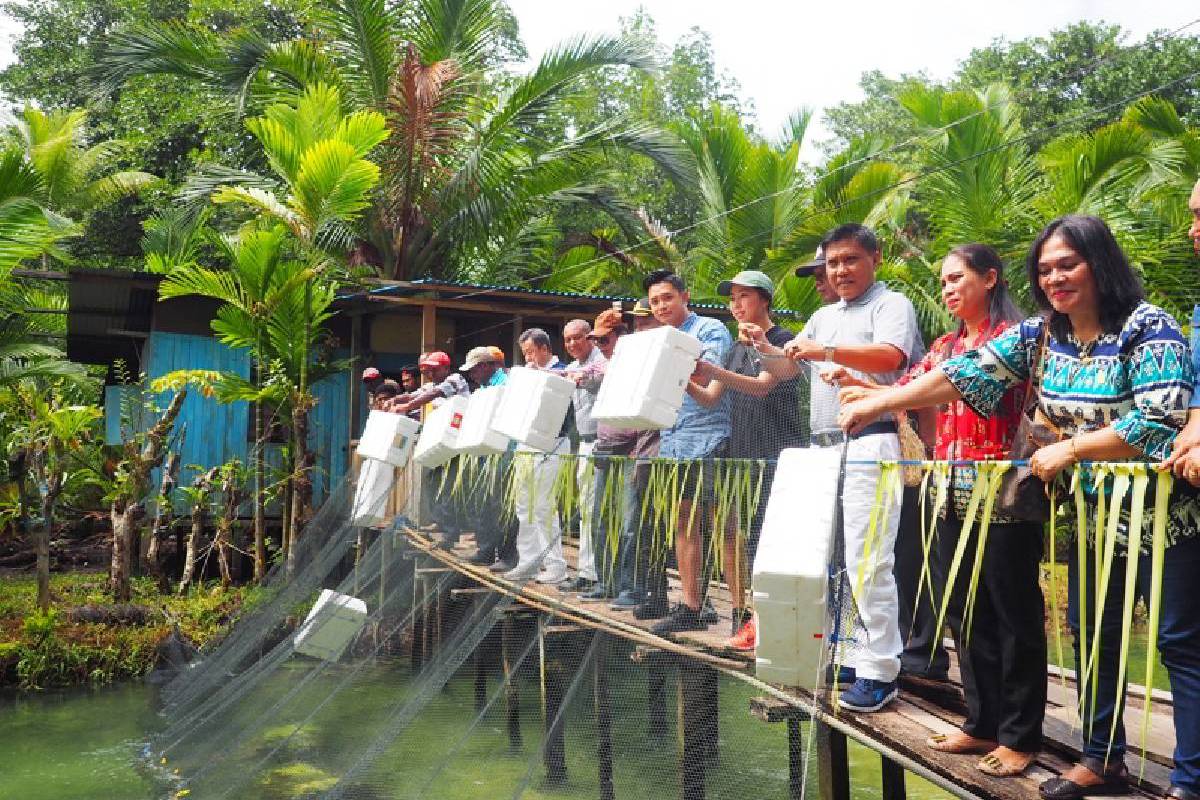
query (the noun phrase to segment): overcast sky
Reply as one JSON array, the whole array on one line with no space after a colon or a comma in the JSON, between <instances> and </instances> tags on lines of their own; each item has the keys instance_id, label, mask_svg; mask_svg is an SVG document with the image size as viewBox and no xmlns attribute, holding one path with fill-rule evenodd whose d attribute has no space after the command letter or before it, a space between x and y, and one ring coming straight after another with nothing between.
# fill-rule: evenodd
<instances>
[{"instance_id":1,"label":"overcast sky","mask_svg":"<svg viewBox=\"0 0 1200 800\"><path fill-rule=\"evenodd\" d=\"M879 69L890 75L923 70L935 78L946 78L971 50L1001 36L1011 40L1037 35L1082 19L1116 22L1139 39L1155 29L1176 29L1200 15L1197 5L1180 0L1011 0L986 4L978 0L825 0L521 0L507 0L517 17L532 60L553 44L577 32L617 32L619 19L644 6L655 21L660 39L669 45L695 25L711 34L718 66L739 80L744 96L753 100L762 132L774 135L790 111L802 105L820 108L861 97L857 80L864 70ZM0 64L11 61L12 21L0 15ZM819 117L810 131L806 156L813 153L812 142L828 137ZM1187 32L1200 32L1200 23Z\"/></svg>"},{"instance_id":2,"label":"overcast sky","mask_svg":"<svg viewBox=\"0 0 1200 800\"><path fill-rule=\"evenodd\" d=\"M773 136L791 111L803 104L818 109L846 100L861 99L857 81L862 72L876 68L890 75L923 70L936 79L947 77L970 51L1001 36L1011 40L1042 34L1082 19L1118 23L1139 40L1156 29L1175 29L1200 16L1200 7L1182 0L1012 0L984 3L979 0L832 0L591 0L507 0L520 22L521 32L532 60L562 38L583 31L618 31L618 19L644 6L655 21L660 40L671 45L694 25L710 33L718 67L734 76L757 110L760 130ZM809 130L807 157L815 153L811 143L829 137L819 118ZM1186 32L1200 33L1200 23Z\"/></svg>"}]
</instances>

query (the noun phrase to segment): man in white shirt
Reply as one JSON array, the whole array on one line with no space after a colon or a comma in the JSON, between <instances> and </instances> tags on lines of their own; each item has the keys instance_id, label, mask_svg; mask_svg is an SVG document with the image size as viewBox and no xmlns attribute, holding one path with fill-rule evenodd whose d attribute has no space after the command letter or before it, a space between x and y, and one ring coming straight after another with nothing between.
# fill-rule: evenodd
<instances>
[{"instance_id":1,"label":"man in white shirt","mask_svg":"<svg viewBox=\"0 0 1200 800\"><path fill-rule=\"evenodd\" d=\"M579 441L576 474L579 493L580 535L578 573L576 580L569 585L570 590L581 592L580 600L597 601L608 597L607 591L600 585L593 538L593 508L595 493L595 471L591 459L596 440L597 426L591 414L604 373L596 368L607 360L590 339L591 325L583 318L568 321L563 330L564 348L574 360L567 365L565 375L576 383L572 404Z\"/></svg>"}]
</instances>

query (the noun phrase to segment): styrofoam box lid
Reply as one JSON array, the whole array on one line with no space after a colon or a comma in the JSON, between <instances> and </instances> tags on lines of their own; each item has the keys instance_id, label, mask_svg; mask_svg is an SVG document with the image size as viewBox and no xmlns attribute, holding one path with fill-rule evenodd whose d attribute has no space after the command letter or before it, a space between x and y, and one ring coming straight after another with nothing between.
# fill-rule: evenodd
<instances>
[{"instance_id":1,"label":"styrofoam box lid","mask_svg":"<svg viewBox=\"0 0 1200 800\"><path fill-rule=\"evenodd\" d=\"M366 623L368 614L366 603L360 599L325 588L295 634L294 649L303 654L328 660L336 660L351 642Z\"/></svg>"},{"instance_id":2,"label":"styrofoam box lid","mask_svg":"<svg viewBox=\"0 0 1200 800\"><path fill-rule=\"evenodd\" d=\"M395 466L404 466L411 448L420 428L420 423L404 415L373 409L369 414L356 451L361 457L390 462Z\"/></svg>"},{"instance_id":3,"label":"styrofoam box lid","mask_svg":"<svg viewBox=\"0 0 1200 800\"><path fill-rule=\"evenodd\" d=\"M381 523L387 520L387 506L391 490L394 483L395 469L389 462L366 459L361 464L351 510L352 524L367 526Z\"/></svg>"},{"instance_id":4,"label":"styrofoam box lid","mask_svg":"<svg viewBox=\"0 0 1200 800\"><path fill-rule=\"evenodd\" d=\"M768 572L775 574L820 577L827 575L831 544L841 452L836 448L788 448L780 453L763 521L761 535L753 569L755 575Z\"/></svg>"}]
</instances>

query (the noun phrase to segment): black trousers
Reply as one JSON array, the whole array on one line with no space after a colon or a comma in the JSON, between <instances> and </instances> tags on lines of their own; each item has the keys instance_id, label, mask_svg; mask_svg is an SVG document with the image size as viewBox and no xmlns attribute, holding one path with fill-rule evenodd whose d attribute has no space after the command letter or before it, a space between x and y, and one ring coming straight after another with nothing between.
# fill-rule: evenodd
<instances>
[{"instance_id":1,"label":"black trousers","mask_svg":"<svg viewBox=\"0 0 1200 800\"><path fill-rule=\"evenodd\" d=\"M943 645L941 631L936 630L937 615L936 608L930 600L931 593L940 602L945 581L943 563L937 558L931 556L929 575L918 599L917 591L924 558L921 536L920 487L905 487L900 521L895 546L894 576L897 583L900 632L906 644L901 656L901 669L906 674L942 679L947 676L949 657Z\"/></svg>"},{"instance_id":2,"label":"black trousers","mask_svg":"<svg viewBox=\"0 0 1200 800\"><path fill-rule=\"evenodd\" d=\"M968 712L962 730L973 737L997 740L1000 744L1021 752L1034 752L1040 749L1047 690L1047 654L1044 602L1038 579L1043 547L1043 526L1039 523L1011 523L990 525L969 631L963 632L965 606L978 538L978 525L974 526L956 580L946 617L958 648L961 673ZM961 533L961 524L951 508L945 519L938 522L937 553L942 565L950 565Z\"/></svg>"}]
</instances>

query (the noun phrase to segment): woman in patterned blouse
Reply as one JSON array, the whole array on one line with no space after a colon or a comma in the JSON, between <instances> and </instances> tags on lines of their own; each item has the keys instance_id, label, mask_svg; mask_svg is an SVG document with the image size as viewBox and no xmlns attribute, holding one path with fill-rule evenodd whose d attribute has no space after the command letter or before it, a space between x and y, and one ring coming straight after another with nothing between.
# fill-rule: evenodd
<instances>
[{"instance_id":1,"label":"woman in patterned blouse","mask_svg":"<svg viewBox=\"0 0 1200 800\"><path fill-rule=\"evenodd\" d=\"M1096 217L1072 215L1056 219L1037 237L1026 260L1033 296L1044 315L1027 320L978 349L946 361L941 368L886 396L886 403L872 397L842 408L840 423L853 430L886 410L948 402L961 398L980 414L991 414L1009 387L1031 376L1044 330L1048 330L1038 394L1038 410L1065 438L1040 449L1029 459L1033 473L1048 483L1079 462L1166 458L1185 419L1193 385L1193 370L1186 341L1172 316L1145 300L1141 284L1107 226ZM1163 574L1159 648L1173 688L1176 737L1175 768L1171 782L1189 798L1200 770L1200 595L1189 588L1200 565L1200 551L1188 503L1175 503L1169 525L1170 542ZM1121 551L1114 562L1105 598L1094 693L1084 703L1082 762L1040 788L1046 800L1074 800L1082 796L1126 791L1125 740L1116 695L1126 554ZM1091 598L1079 598L1078 564L1070 563L1068 622L1075 634L1075 657L1078 664L1079 601L1088 603L1088 619L1095 619ZM1148 592L1149 555L1134 553L1148 563L1139 564L1138 592ZM1089 568L1087 586L1097 585Z\"/></svg>"},{"instance_id":2,"label":"woman in patterned blouse","mask_svg":"<svg viewBox=\"0 0 1200 800\"><path fill-rule=\"evenodd\" d=\"M1043 599L1038 582L1043 539L1041 524L995 516L991 522L969 636L962 635L967 577L972 573L978 528L973 528L945 616L957 643L967 715L959 733L931 737L929 746L942 752L985 755L978 768L994 776L1021 774L1039 751L1046 699L1046 646ZM1003 261L992 247L971 243L952 250L943 261L941 279L943 300L960 325L934 342L924 358L912 366L894 387L843 388L841 403L873 395L876 403L887 403L887 395L929 373L938 371L947 360L986 345L1024 317L1005 289ZM956 398L937 409L935 459L954 461L999 460L1008 456L1019 418L1026 383L1010 386L992 416L978 414L964 400ZM936 600L942 599L941 582L954 556L976 474L974 467L958 465L951 469L952 497L939 520L931 570ZM837 375L842 386L852 379L850 375Z\"/></svg>"}]
</instances>

